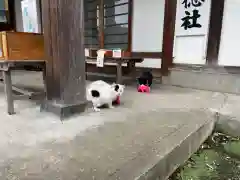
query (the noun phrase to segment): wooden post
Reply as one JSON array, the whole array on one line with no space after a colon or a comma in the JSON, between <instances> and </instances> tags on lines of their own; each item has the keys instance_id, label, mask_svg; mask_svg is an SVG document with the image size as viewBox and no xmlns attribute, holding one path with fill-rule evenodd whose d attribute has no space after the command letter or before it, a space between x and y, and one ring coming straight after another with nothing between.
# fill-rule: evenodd
<instances>
[{"instance_id":1,"label":"wooden post","mask_svg":"<svg viewBox=\"0 0 240 180\"><path fill-rule=\"evenodd\" d=\"M208 35L207 54L206 60L208 65L214 66L218 65L218 60L219 52L221 37L223 20L224 8L225 4L225 0L212 0L211 3L210 15L210 19Z\"/></svg>"},{"instance_id":2,"label":"wooden post","mask_svg":"<svg viewBox=\"0 0 240 180\"><path fill-rule=\"evenodd\" d=\"M85 73L84 37L84 25L83 4L83 0L42 0L43 29L45 45L46 57L47 62L46 65L46 89L47 97L46 101L42 104L41 109L59 115L61 119L68 117L74 113L84 112L86 106Z\"/></svg>"},{"instance_id":3,"label":"wooden post","mask_svg":"<svg viewBox=\"0 0 240 180\"><path fill-rule=\"evenodd\" d=\"M163 37L162 56L162 65L161 69L162 71L162 75L167 76L169 73L169 67L171 67L173 63L173 50L174 46L175 28L176 14L177 4L177 0L165 0L165 4L164 23Z\"/></svg>"},{"instance_id":4,"label":"wooden post","mask_svg":"<svg viewBox=\"0 0 240 180\"><path fill-rule=\"evenodd\" d=\"M100 48L103 49L104 49L104 2L103 0L99 0L99 18L98 16L99 20L99 36Z\"/></svg>"}]
</instances>

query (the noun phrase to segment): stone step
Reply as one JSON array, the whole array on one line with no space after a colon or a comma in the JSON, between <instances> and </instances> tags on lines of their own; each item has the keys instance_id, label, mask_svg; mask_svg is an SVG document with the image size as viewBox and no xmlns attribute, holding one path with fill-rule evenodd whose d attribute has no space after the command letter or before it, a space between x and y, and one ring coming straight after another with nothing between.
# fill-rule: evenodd
<instances>
[{"instance_id":1,"label":"stone step","mask_svg":"<svg viewBox=\"0 0 240 180\"><path fill-rule=\"evenodd\" d=\"M100 112L93 112L91 108L86 112L70 119L69 121L60 122L59 119L47 113L40 113L38 104L28 101L16 101L16 108L17 112L16 116L6 116L4 104L5 100L4 94L0 95L1 107L1 116L0 167L1 179L9 179L9 175L16 179L23 180L27 179L36 180L51 180L55 179L84 180L112 180L121 179L125 180L160 179L165 179L194 152L209 135L212 131L214 126L215 118L208 108L219 109L224 101L224 96L215 93L162 86L157 88L152 88L149 94L136 92L136 87L131 87L127 86L124 95L121 99L121 105L113 109L105 109ZM24 75L17 79L13 80L18 83L28 78ZM40 81L40 73L36 80L27 81L27 85L38 81Z\"/></svg>"},{"instance_id":2,"label":"stone step","mask_svg":"<svg viewBox=\"0 0 240 180\"><path fill-rule=\"evenodd\" d=\"M37 179L52 180L58 177L65 179L77 179L88 180L92 179L103 180L114 180L118 179L129 180L155 179L164 180L180 165L191 156L211 133L214 126L214 119L212 115L203 110L182 110L178 111L174 110L153 110L145 112L134 113L131 109L125 108L120 111L114 110L97 116L105 119L104 125L89 130L84 133L79 135L69 142L47 143L40 147L41 150L36 151L32 154L26 154L25 158L17 158L12 160L11 172L20 179L24 179L26 175L29 179L33 180ZM4 171L5 166L1 166L0 172Z\"/></svg>"}]
</instances>

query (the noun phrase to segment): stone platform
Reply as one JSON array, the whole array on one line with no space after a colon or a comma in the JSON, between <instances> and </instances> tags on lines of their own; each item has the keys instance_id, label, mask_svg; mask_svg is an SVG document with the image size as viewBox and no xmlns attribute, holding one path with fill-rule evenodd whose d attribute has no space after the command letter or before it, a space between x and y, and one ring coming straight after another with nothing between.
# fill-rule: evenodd
<instances>
[{"instance_id":1,"label":"stone platform","mask_svg":"<svg viewBox=\"0 0 240 180\"><path fill-rule=\"evenodd\" d=\"M95 112L90 108L84 113L62 122L52 114L44 113L40 113L39 108L39 102L34 102L29 100L16 102L16 108L17 114L12 116L8 116L5 111L5 107L4 94L0 94L1 117L0 146L0 179L39 180L52 180L56 179L65 180L89 180L93 179L100 180L113 180L120 179L124 180L145 179L165 179L194 152L196 151L201 144L211 133L214 127L215 121L215 113L211 113L213 109L218 110L222 108L225 101L225 95L218 93L156 85L150 94L145 94L137 93L134 87L127 87L126 91L122 99L122 105L113 109L104 109L100 112ZM41 75L37 73L27 75L26 73L13 79L16 84L22 85L23 81L26 86L40 85L34 89L41 88ZM0 87L0 93L4 88Z\"/></svg>"}]
</instances>

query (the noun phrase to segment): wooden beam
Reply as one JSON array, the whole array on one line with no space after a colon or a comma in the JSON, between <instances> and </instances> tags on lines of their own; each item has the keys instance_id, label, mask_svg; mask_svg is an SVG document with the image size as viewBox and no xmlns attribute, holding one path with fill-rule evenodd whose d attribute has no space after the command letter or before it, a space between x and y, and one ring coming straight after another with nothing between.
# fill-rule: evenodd
<instances>
[{"instance_id":1,"label":"wooden beam","mask_svg":"<svg viewBox=\"0 0 240 180\"><path fill-rule=\"evenodd\" d=\"M43 25L42 12L42 4L41 0L39 0L39 12L41 16L40 17L41 33L43 33Z\"/></svg>"},{"instance_id":2,"label":"wooden beam","mask_svg":"<svg viewBox=\"0 0 240 180\"><path fill-rule=\"evenodd\" d=\"M61 119L68 117L75 113L84 111L86 106L85 91L85 79L86 75L85 70L84 41L84 31L83 4L83 0L42 0L43 23L46 58L47 61L46 66L46 85L47 97L46 101L42 104L41 109L59 115Z\"/></svg>"},{"instance_id":3,"label":"wooden beam","mask_svg":"<svg viewBox=\"0 0 240 180\"><path fill-rule=\"evenodd\" d=\"M148 58L154 59L158 59L162 58L162 52L131 52L131 56L133 57Z\"/></svg>"},{"instance_id":4,"label":"wooden beam","mask_svg":"<svg viewBox=\"0 0 240 180\"><path fill-rule=\"evenodd\" d=\"M104 0L98 0L99 4L99 18L98 16L99 20L99 40L100 48L103 49L104 47Z\"/></svg>"},{"instance_id":5,"label":"wooden beam","mask_svg":"<svg viewBox=\"0 0 240 180\"><path fill-rule=\"evenodd\" d=\"M209 28L208 39L207 52L206 61L207 59L207 64L212 65L217 65L218 63L218 58L220 45L221 37L222 25L225 1L226 0L212 0L211 3L210 19Z\"/></svg>"},{"instance_id":6,"label":"wooden beam","mask_svg":"<svg viewBox=\"0 0 240 180\"><path fill-rule=\"evenodd\" d=\"M127 49L130 53L132 50L132 35L133 25L132 27L133 23L133 0L129 0L128 3L129 3L128 6L129 10L128 8L128 49Z\"/></svg>"},{"instance_id":7,"label":"wooden beam","mask_svg":"<svg viewBox=\"0 0 240 180\"><path fill-rule=\"evenodd\" d=\"M116 70L116 66L105 66L102 68L96 67L96 65L94 64L86 64L86 66L87 72L94 73L92 74L105 75L113 75L113 77L115 76L117 72ZM136 70L134 71L137 71L136 76L140 75L141 73L142 72L149 69L152 69L154 73L154 77L161 77L161 74L158 68L154 68L140 67L136 67ZM132 73L134 72L129 72L129 68L124 66L122 68L123 72L123 76L130 77L132 77L136 81L135 76L131 76L133 75Z\"/></svg>"},{"instance_id":8,"label":"wooden beam","mask_svg":"<svg viewBox=\"0 0 240 180\"><path fill-rule=\"evenodd\" d=\"M175 29L176 10L177 8L177 0L165 0L165 4L164 21L163 39L162 52L162 64L161 68L163 76L164 75L168 75L169 71L169 67L171 67L173 63L173 49L174 45Z\"/></svg>"}]
</instances>

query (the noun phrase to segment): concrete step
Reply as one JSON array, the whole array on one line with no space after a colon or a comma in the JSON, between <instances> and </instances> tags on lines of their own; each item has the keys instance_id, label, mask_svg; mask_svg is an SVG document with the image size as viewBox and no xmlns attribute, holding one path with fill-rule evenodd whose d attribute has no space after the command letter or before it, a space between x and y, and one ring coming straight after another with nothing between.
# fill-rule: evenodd
<instances>
[{"instance_id":1,"label":"concrete step","mask_svg":"<svg viewBox=\"0 0 240 180\"><path fill-rule=\"evenodd\" d=\"M170 110L151 110L153 111L135 113L130 109L125 108L120 111L115 110L104 114L99 114L100 118L108 119L103 125L96 128L90 129L83 134L80 134L70 141L60 142L51 142L45 143L31 149L21 151L22 156L10 159L11 164L5 163L1 164L0 171L4 173L7 165L9 172L13 173L18 179L45 180L52 180L57 178L73 180L74 179L88 180L92 179L103 180L112 180L121 179L125 180L144 179L166 179L172 172L195 152L206 138L211 134L214 124L214 119L212 115L203 110L183 110L178 112ZM98 116L95 113L94 117Z\"/></svg>"},{"instance_id":2,"label":"concrete step","mask_svg":"<svg viewBox=\"0 0 240 180\"><path fill-rule=\"evenodd\" d=\"M16 108L18 112L15 116L6 116L4 107L0 108L1 115L0 148L0 167L1 179L9 179L9 175L14 179L25 180L29 179L34 180L54 180L52 179L85 180L95 179L100 180L112 180L121 179L126 180L141 179L165 179L194 152L209 135L212 132L215 120L214 113L210 113L208 108L219 109L222 105L224 96L210 92L199 91L161 86L153 89L150 94L137 93L135 87L127 87L124 95L121 100L121 105L113 109L105 109L98 113L94 112L90 109L81 115L72 118L68 121L61 123L59 119L48 113L39 113L39 106L29 101L16 101ZM4 106L5 99L3 93L0 97L1 104ZM20 84L20 79L16 79L15 82Z\"/></svg>"}]
</instances>

